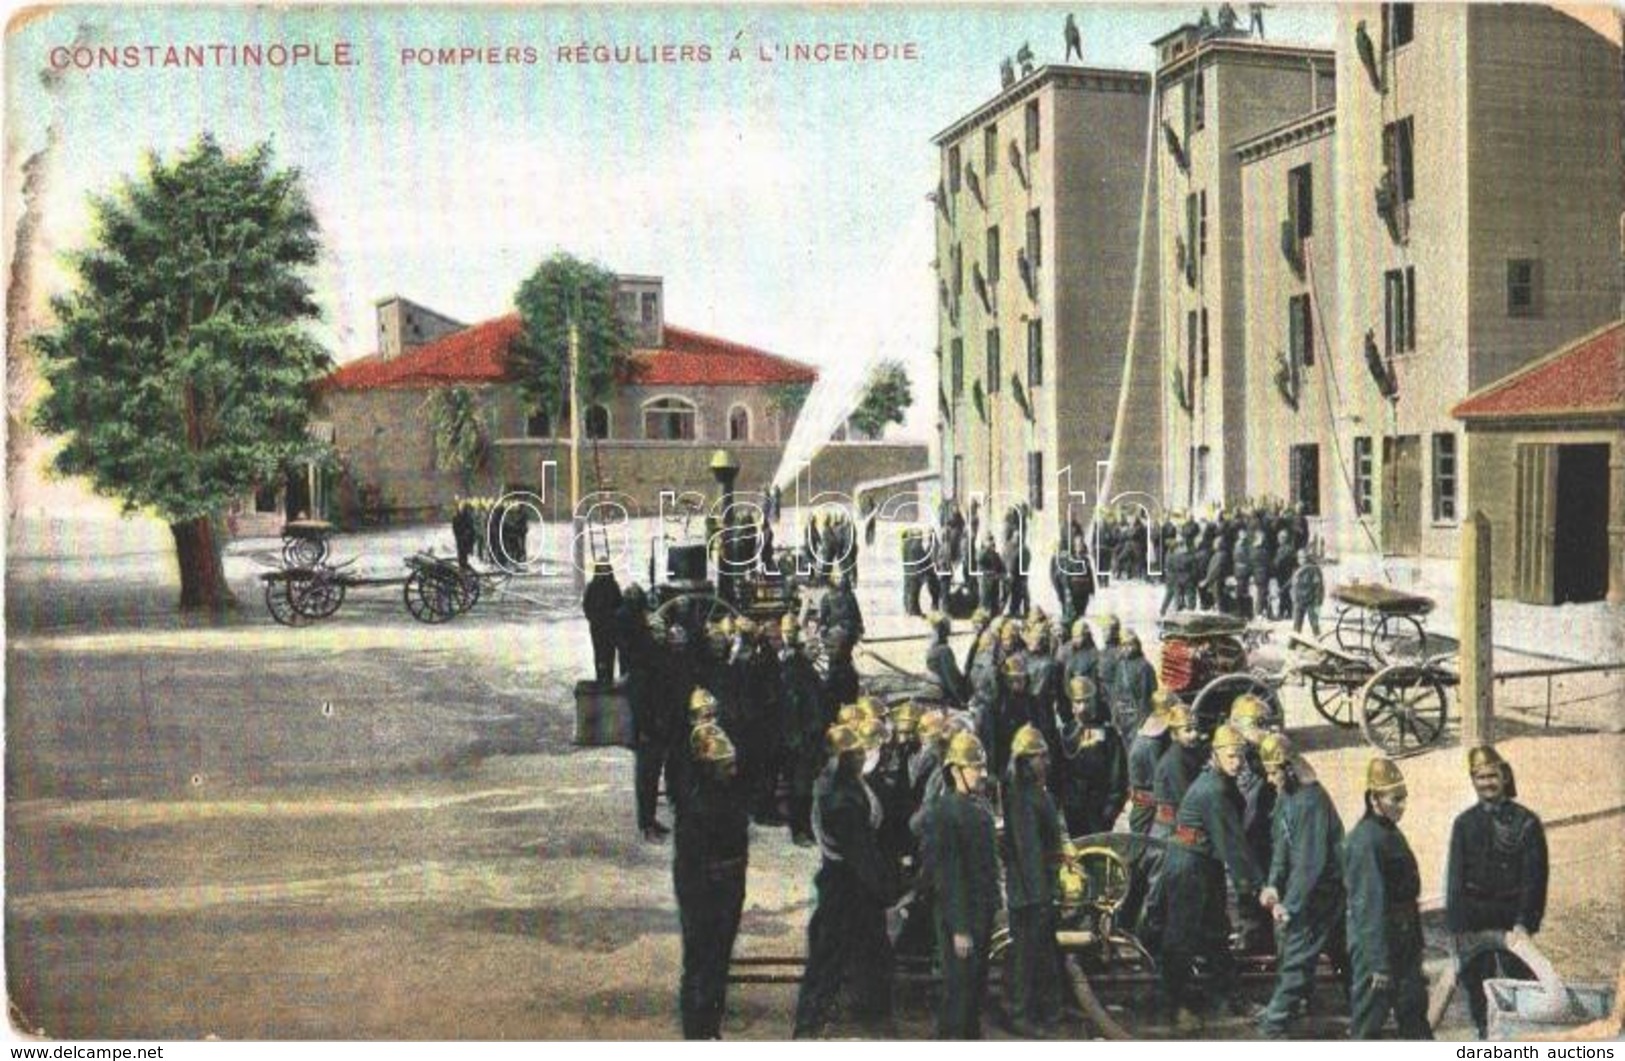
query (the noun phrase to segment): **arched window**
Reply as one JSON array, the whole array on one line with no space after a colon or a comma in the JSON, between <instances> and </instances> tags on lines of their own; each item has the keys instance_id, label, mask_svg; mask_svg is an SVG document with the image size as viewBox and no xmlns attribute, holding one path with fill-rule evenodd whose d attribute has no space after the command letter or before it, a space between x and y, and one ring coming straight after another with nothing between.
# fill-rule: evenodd
<instances>
[{"instance_id":1,"label":"arched window","mask_svg":"<svg viewBox=\"0 0 1625 1061\"><path fill-rule=\"evenodd\" d=\"M696 407L692 402L676 397L663 397L650 400L643 405L644 437L649 440L693 440L696 436Z\"/></svg>"},{"instance_id":2,"label":"arched window","mask_svg":"<svg viewBox=\"0 0 1625 1061\"><path fill-rule=\"evenodd\" d=\"M588 439L608 439L610 435L610 422L608 410L603 405L595 404L588 407L585 414L585 423L584 427L585 435Z\"/></svg>"},{"instance_id":3,"label":"arched window","mask_svg":"<svg viewBox=\"0 0 1625 1061\"><path fill-rule=\"evenodd\" d=\"M750 442L750 415L748 409L743 405L736 405L729 411L728 422L728 440L734 442Z\"/></svg>"}]
</instances>

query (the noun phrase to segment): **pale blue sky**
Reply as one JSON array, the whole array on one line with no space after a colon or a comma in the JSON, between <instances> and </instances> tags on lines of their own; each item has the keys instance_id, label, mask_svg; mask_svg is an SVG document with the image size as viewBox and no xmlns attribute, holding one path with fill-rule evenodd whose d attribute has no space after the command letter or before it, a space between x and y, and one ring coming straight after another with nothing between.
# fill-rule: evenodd
<instances>
[{"instance_id":1,"label":"pale blue sky","mask_svg":"<svg viewBox=\"0 0 1625 1061\"><path fill-rule=\"evenodd\" d=\"M910 428L923 435L935 417L934 388L927 385L934 334L930 203L938 165L929 138L998 90L998 62L1029 40L1040 64L1063 60L1063 15L1077 13L1088 65L1151 69L1149 41L1201 12L1194 6L1071 6L382 8L58 8L12 31L7 40L8 187L15 196L19 159L44 147L47 124L58 134L48 169L36 301L65 278L49 256L87 239L85 197L138 168L143 150L174 151L208 128L230 146L271 139L281 161L305 171L328 249L318 280L325 339L340 361L372 351L372 301L397 292L470 323L508 311L516 284L545 254L560 248L598 259L618 271L665 276L669 320L841 371L859 347L905 357L921 380ZM51 48L76 39L104 45L224 42L352 42L361 65L351 68L68 71L48 88L39 77ZM914 62L812 65L758 62L755 46L790 41L913 41L921 58ZM556 62L556 47L582 41L617 45L709 44L714 58L706 65L570 66ZM538 65L416 69L399 64L400 48L463 45L537 47ZM1271 39L1330 42L1333 8L1282 6L1267 12ZM748 59L730 64L725 51L737 38Z\"/></svg>"}]
</instances>

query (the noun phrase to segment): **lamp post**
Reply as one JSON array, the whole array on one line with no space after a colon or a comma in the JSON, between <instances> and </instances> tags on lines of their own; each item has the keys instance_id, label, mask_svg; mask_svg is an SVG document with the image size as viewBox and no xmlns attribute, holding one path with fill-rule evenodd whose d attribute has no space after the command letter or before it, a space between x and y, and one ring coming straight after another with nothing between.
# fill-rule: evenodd
<instances>
[{"instance_id":1,"label":"lamp post","mask_svg":"<svg viewBox=\"0 0 1625 1061\"><path fill-rule=\"evenodd\" d=\"M734 563L735 539L730 527L731 522L730 513L735 482L740 469L737 459L726 449L718 449L713 454L709 463L709 468L719 487L719 502L716 522L718 547L718 589L721 596L731 603L735 602L734 581Z\"/></svg>"}]
</instances>

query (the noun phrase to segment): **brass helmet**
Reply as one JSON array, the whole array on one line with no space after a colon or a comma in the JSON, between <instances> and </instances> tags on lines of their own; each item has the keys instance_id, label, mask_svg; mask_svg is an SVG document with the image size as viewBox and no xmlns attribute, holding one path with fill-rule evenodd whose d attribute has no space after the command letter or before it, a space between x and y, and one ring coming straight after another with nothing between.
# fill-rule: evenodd
<instances>
[{"instance_id":1,"label":"brass helmet","mask_svg":"<svg viewBox=\"0 0 1625 1061\"><path fill-rule=\"evenodd\" d=\"M713 723L707 723L696 727L691 734L690 743L692 758L698 763L722 763L735 760L735 749L733 743L721 727Z\"/></svg>"},{"instance_id":2,"label":"brass helmet","mask_svg":"<svg viewBox=\"0 0 1625 1061\"><path fill-rule=\"evenodd\" d=\"M692 691L689 701L688 710L690 723L697 726L715 719L718 709L718 702L715 696L708 690L697 687Z\"/></svg>"},{"instance_id":3,"label":"brass helmet","mask_svg":"<svg viewBox=\"0 0 1625 1061\"><path fill-rule=\"evenodd\" d=\"M932 631L946 636L951 632L952 624L949 616L941 612L931 612L925 620Z\"/></svg>"},{"instance_id":4,"label":"brass helmet","mask_svg":"<svg viewBox=\"0 0 1625 1061\"><path fill-rule=\"evenodd\" d=\"M877 750L889 740L891 735L890 728L884 720L877 718L870 718L866 717L859 720L853 727L860 740L865 751L872 751Z\"/></svg>"},{"instance_id":5,"label":"brass helmet","mask_svg":"<svg viewBox=\"0 0 1625 1061\"><path fill-rule=\"evenodd\" d=\"M733 632L739 636L747 639L753 637L756 633L756 624L745 615L733 620Z\"/></svg>"},{"instance_id":6,"label":"brass helmet","mask_svg":"<svg viewBox=\"0 0 1625 1061\"><path fill-rule=\"evenodd\" d=\"M973 626L983 626L987 624L991 621L991 614L984 608L979 606L973 610L970 620Z\"/></svg>"},{"instance_id":7,"label":"brass helmet","mask_svg":"<svg viewBox=\"0 0 1625 1061\"><path fill-rule=\"evenodd\" d=\"M1096 683L1084 675L1076 675L1069 680L1067 686L1067 695L1069 700L1074 703L1092 701L1096 692Z\"/></svg>"},{"instance_id":8,"label":"brass helmet","mask_svg":"<svg viewBox=\"0 0 1625 1061\"><path fill-rule=\"evenodd\" d=\"M885 711L879 701L867 694L862 694L857 698L856 705L860 712L866 717L878 719L884 717Z\"/></svg>"},{"instance_id":9,"label":"brass helmet","mask_svg":"<svg viewBox=\"0 0 1625 1061\"><path fill-rule=\"evenodd\" d=\"M795 616L788 611L781 616L779 624L781 635L787 635L799 632L800 626Z\"/></svg>"},{"instance_id":10,"label":"brass helmet","mask_svg":"<svg viewBox=\"0 0 1625 1061\"><path fill-rule=\"evenodd\" d=\"M1254 694L1243 694L1233 701L1229 718L1230 724L1240 730L1245 737L1249 735L1249 730L1256 731L1265 727L1273 715L1267 703Z\"/></svg>"},{"instance_id":11,"label":"brass helmet","mask_svg":"<svg viewBox=\"0 0 1625 1061\"><path fill-rule=\"evenodd\" d=\"M1405 780L1397 765L1391 759L1379 756L1370 759L1366 772L1366 788L1367 792L1380 793L1391 791L1405 787Z\"/></svg>"},{"instance_id":12,"label":"brass helmet","mask_svg":"<svg viewBox=\"0 0 1625 1061\"><path fill-rule=\"evenodd\" d=\"M1479 745L1469 750L1467 758L1469 774L1486 766L1495 766L1505 772L1507 764L1492 745Z\"/></svg>"},{"instance_id":13,"label":"brass helmet","mask_svg":"<svg viewBox=\"0 0 1625 1061\"><path fill-rule=\"evenodd\" d=\"M1024 641L1030 651L1041 652L1045 650L1048 634L1048 623L1036 618L1026 625L1022 632Z\"/></svg>"},{"instance_id":14,"label":"brass helmet","mask_svg":"<svg viewBox=\"0 0 1625 1061\"><path fill-rule=\"evenodd\" d=\"M718 622L718 627L721 634L726 637L731 637L735 632L736 626L735 621L732 616L724 615Z\"/></svg>"},{"instance_id":15,"label":"brass helmet","mask_svg":"<svg viewBox=\"0 0 1625 1061\"><path fill-rule=\"evenodd\" d=\"M947 714L941 710L929 709L921 712L916 723L916 733L923 745L946 740L950 732L950 724Z\"/></svg>"},{"instance_id":16,"label":"brass helmet","mask_svg":"<svg viewBox=\"0 0 1625 1061\"><path fill-rule=\"evenodd\" d=\"M944 761L946 766L971 767L985 769L987 765L987 757L981 741L971 732L959 732L954 735L950 742Z\"/></svg>"},{"instance_id":17,"label":"brass helmet","mask_svg":"<svg viewBox=\"0 0 1625 1061\"><path fill-rule=\"evenodd\" d=\"M1007 620L1000 628L998 637L1001 645L1012 646L1020 641L1022 631L1020 626L1012 620Z\"/></svg>"},{"instance_id":18,"label":"brass helmet","mask_svg":"<svg viewBox=\"0 0 1625 1061\"><path fill-rule=\"evenodd\" d=\"M1048 746L1042 734L1032 724L1024 724L1017 730L1012 739L1010 754L1012 760L1038 757L1048 754Z\"/></svg>"},{"instance_id":19,"label":"brass helmet","mask_svg":"<svg viewBox=\"0 0 1625 1061\"><path fill-rule=\"evenodd\" d=\"M1247 744L1246 739L1239 730L1228 724L1221 724L1215 730L1212 737L1212 748L1215 752L1229 748L1244 748Z\"/></svg>"},{"instance_id":20,"label":"brass helmet","mask_svg":"<svg viewBox=\"0 0 1625 1061\"><path fill-rule=\"evenodd\" d=\"M1086 619L1081 617L1073 621L1071 629L1071 637L1075 640L1085 641L1092 643L1092 632Z\"/></svg>"},{"instance_id":21,"label":"brass helmet","mask_svg":"<svg viewBox=\"0 0 1625 1061\"><path fill-rule=\"evenodd\" d=\"M1181 703L1175 703L1168 709L1167 724L1170 730L1190 729L1194 723L1193 717L1188 707Z\"/></svg>"},{"instance_id":22,"label":"brass helmet","mask_svg":"<svg viewBox=\"0 0 1625 1061\"><path fill-rule=\"evenodd\" d=\"M891 708L888 713L888 720L895 736L904 739L912 738L917 735L921 718L924 712L920 705L912 701L906 701Z\"/></svg>"},{"instance_id":23,"label":"brass helmet","mask_svg":"<svg viewBox=\"0 0 1625 1061\"><path fill-rule=\"evenodd\" d=\"M1290 763L1295 754L1295 749L1291 740L1284 733L1270 732L1263 737L1259 746L1260 763L1267 768L1284 766Z\"/></svg>"},{"instance_id":24,"label":"brass helmet","mask_svg":"<svg viewBox=\"0 0 1625 1061\"><path fill-rule=\"evenodd\" d=\"M1165 688L1160 687L1153 691L1151 698L1151 715L1169 723L1174 708L1180 705L1178 698L1171 692Z\"/></svg>"},{"instance_id":25,"label":"brass helmet","mask_svg":"<svg viewBox=\"0 0 1625 1061\"><path fill-rule=\"evenodd\" d=\"M978 653L986 653L991 652L996 642L996 636L991 627L983 630L978 639L977 644Z\"/></svg>"},{"instance_id":26,"label":"brass helmet","mask_svg":"<svg viewBox=\"0 0 1625 1061\"><path fill-rule=\"evenodd\" d=\"M1001 668L1003 674L1006 679L1012 679L1019 678L1024 683L1028 680L1028 674L1024 658L1015 655L1005 658Z\"/></svg>"},{"instance_id":27,"label":"brass helmet","mask_svg":"<svg viewBox=\"0 0 1625 1061\"><path fill-rule=\"evenodd\" d=\"M829 753L836 758L849 753L865 751L862 739L854 726L838 723L829 728L826 733L826 743Z\"/></svg>"}]
</instances>

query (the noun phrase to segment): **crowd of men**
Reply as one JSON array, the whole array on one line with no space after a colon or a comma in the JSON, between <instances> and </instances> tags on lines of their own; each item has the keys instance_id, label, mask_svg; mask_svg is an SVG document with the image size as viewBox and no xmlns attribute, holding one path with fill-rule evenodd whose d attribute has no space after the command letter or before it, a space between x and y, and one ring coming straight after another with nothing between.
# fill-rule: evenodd
<instances>
[{"instance_id":1,"label":"crowd of men","mask_svg":"<svg viewBox=\"0 0 1625 1061\"><path fill-rule=\"evenodd\" d=\"M1348 987L1354 1037L1376 1037L1392 1014L1403 1037L1427 1037L1416 863L1398 826L1406 805L1404 780L1394 763L1375 758L1367 771L1364 815L1351 831L1264 703L1243 695L1211 734L1158 681L1136 635L1103 615L1098 644L1089 619L1052 623L1039 608L1017 619L978 609L963 658L950 648L951 619L933 613L927 667L942 693L934 707L908 702L886 708L863 693L852 655L865 630L850 578L841 576L806 623L788 614L775 626L737 618L710 624L690 615L662 621L639 586L621 594L604 568L586 590L601 681L621 658L634 720L637 824L646 841L663 843L671 831L656 816L661 777L676 815L673 872L683 931L682 1022L686 1037L720 1036L729 962L744 896L750 825L786 827L794 844L819 851L806 960L793 1034L825 1035L844 997L846 1018L868 1035L890 1035L892 958L899 950L931 953L943 977L937 1031L945 1038L976 1038L995 916L1004 909L1013 938L1012 1031L1043 1037L1056 1031L1066 975L1055 941L1058 877L1069 839L1125 829L1141 837L1121 918L1158 959L1159 1002L1180 1032L1199 1031L1205 1008L1236 1009L1235 951L1277 954L1276 993L1256 1018L1262 1035L1288 1036L1304 1014L1320 956L1329 955ZM1540 820L1515 802L1510 768L1488 747L1470 757L1479 806L1463 815L1452 833L1448 917L1479 1032L1484 1033L1483 978L1529 974L1504 945L1540 929L1547 866Z\"/></svg>"}]
</instances>

